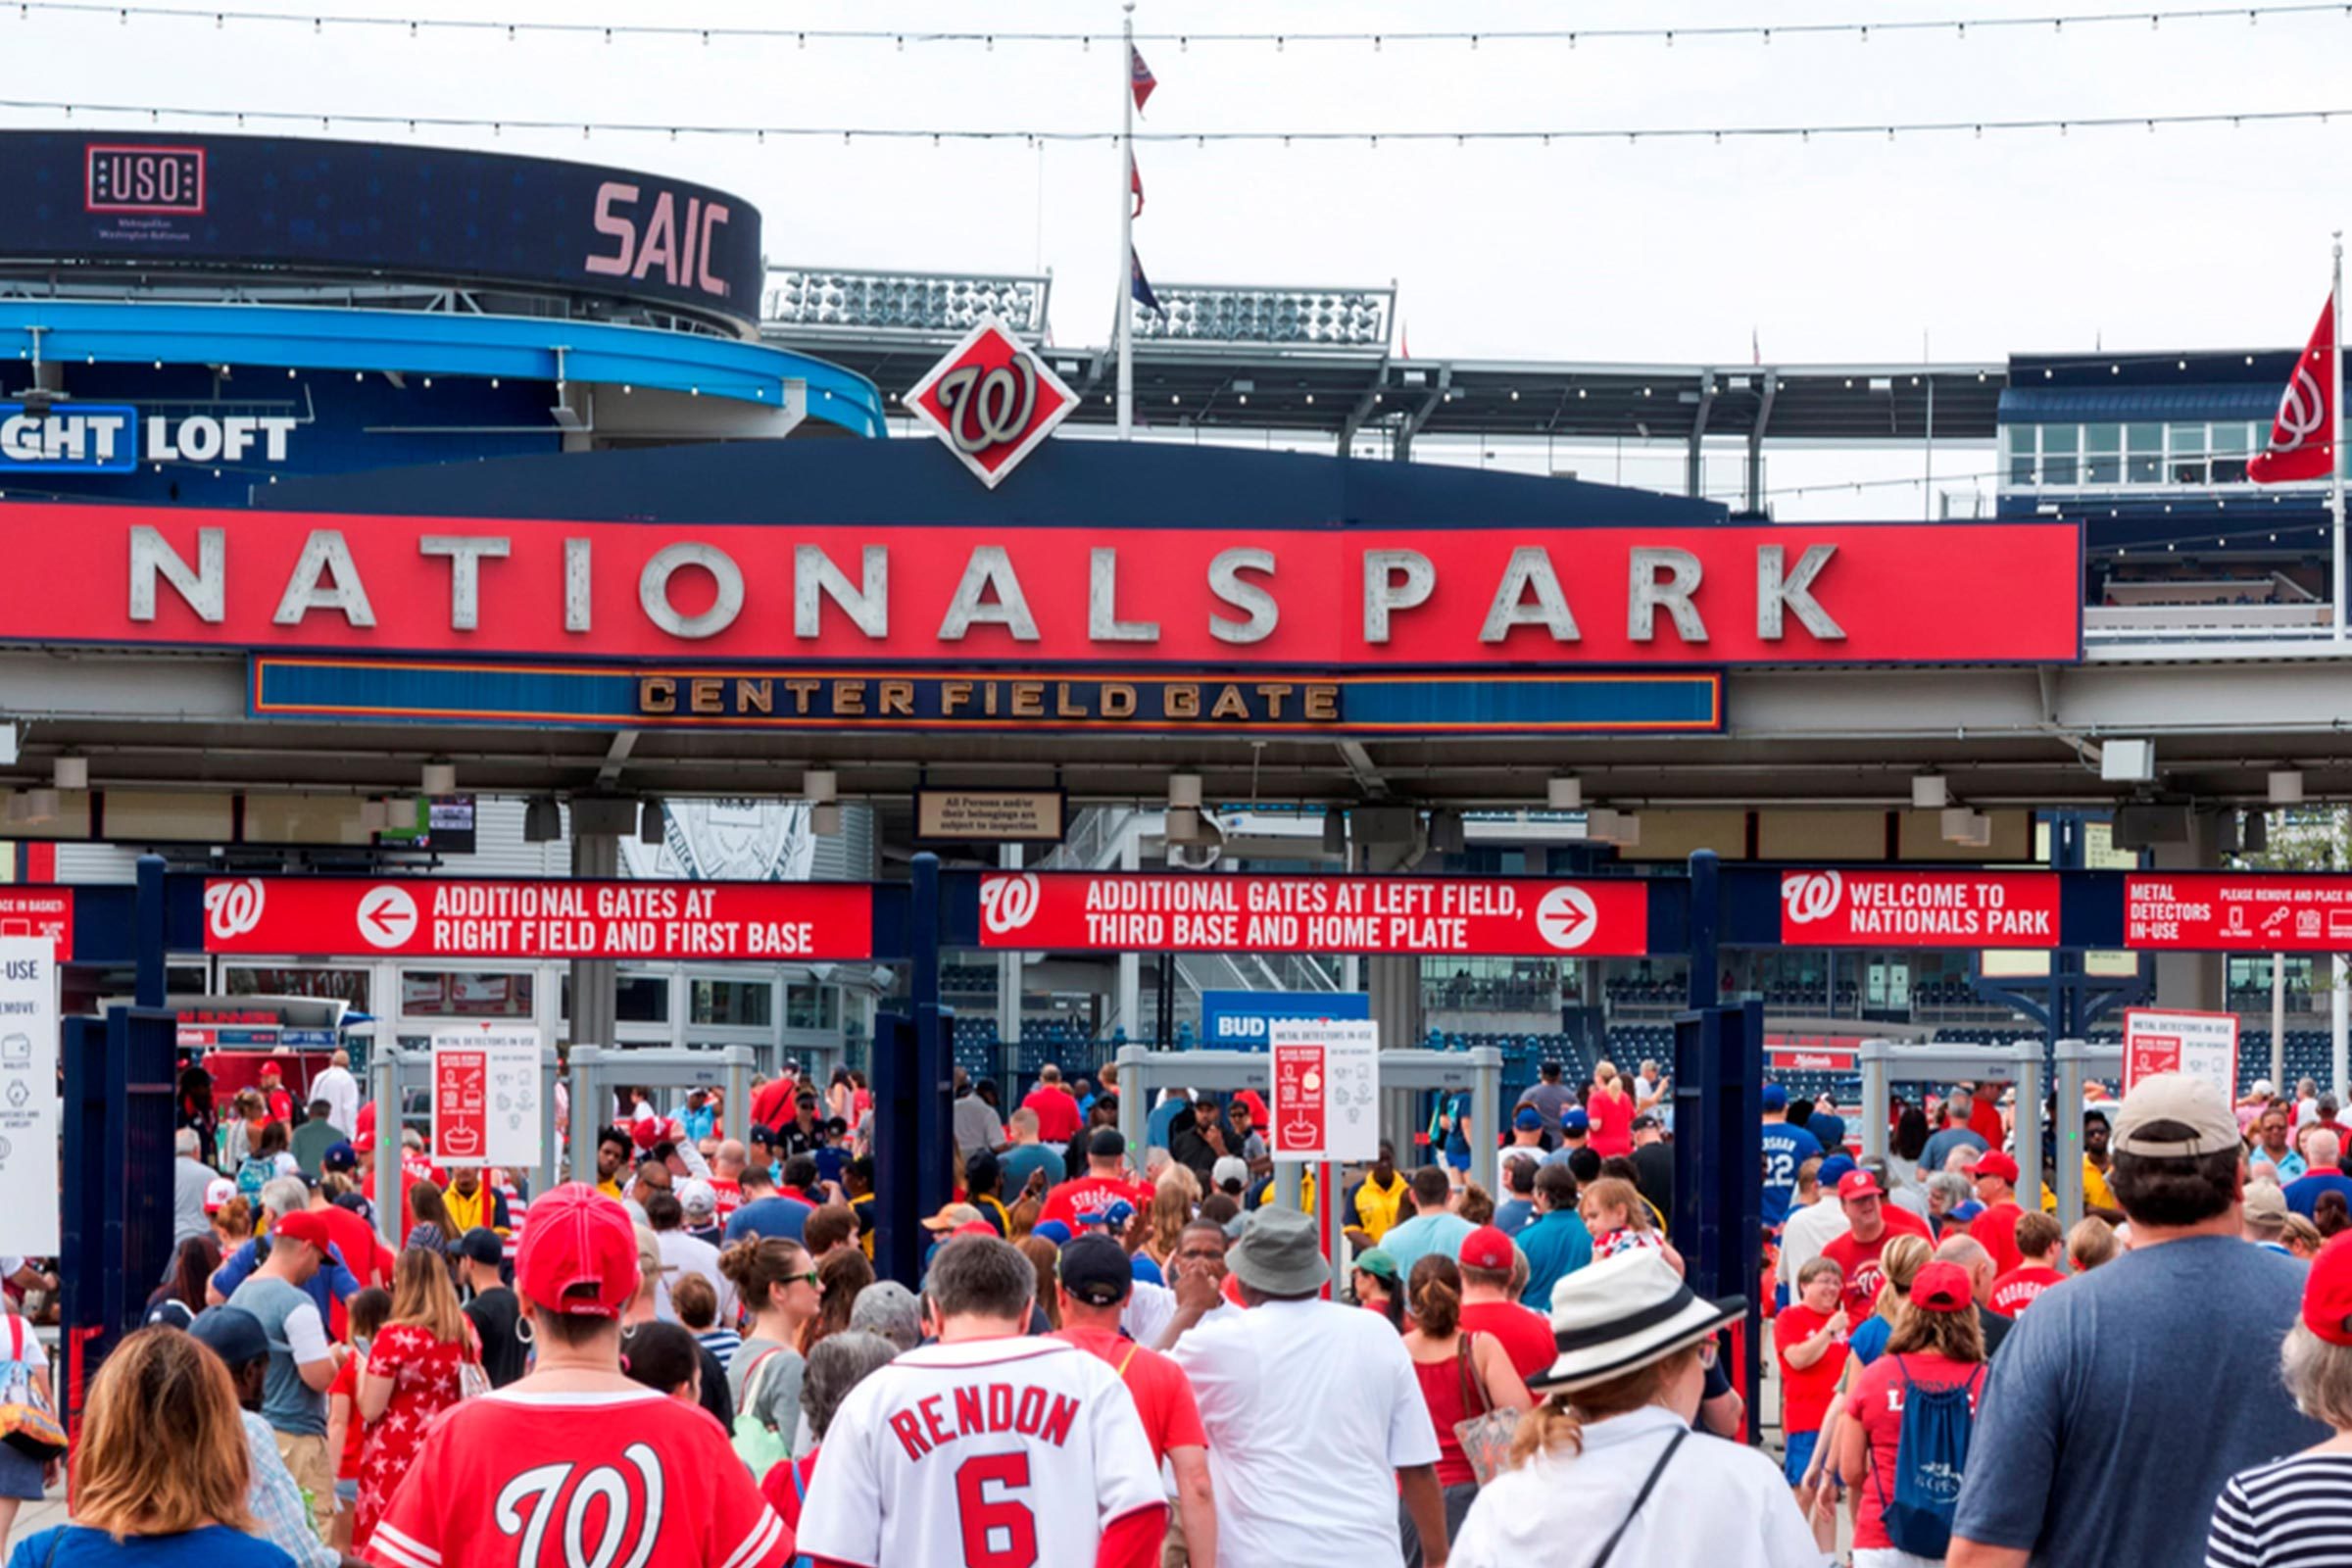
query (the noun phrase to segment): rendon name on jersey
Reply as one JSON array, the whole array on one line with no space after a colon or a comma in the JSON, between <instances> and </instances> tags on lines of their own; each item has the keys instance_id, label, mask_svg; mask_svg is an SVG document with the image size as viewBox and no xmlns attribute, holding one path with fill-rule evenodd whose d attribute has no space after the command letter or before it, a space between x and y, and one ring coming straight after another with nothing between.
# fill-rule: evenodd
<instances>
[{"instance_id":1,"label":"rendon name on jersey","mask_svg":"<svg viewBox=\"0 0 2352 1568\"><path fill-rule=\"evenodd\" d=\"M880 1368L853 1390L836 1414L819 1454L799 1532L798 1549L818 1559L874 1568L1093 1568L1103 1530L1129 1515L1165 1506L1161 1478L1128 1391L1109 1365L1064 1342L1007 1337L918 1348Z\"/></svg>"},{"instance_id":2,"label":"rendon name on jersey","mask_svg":"<svg viewBox=\"0 0 2352 1568\"><path fill-rule=\"evenodd\" d=\"M392 1568L781 1568L792 1546L784 1522L766 1505L716 1421L707 1412L649 1390L637 1394L496 1392L455 1407L432 1427L370 1543L370 1556Z\"/></svg>"}]
</instances>

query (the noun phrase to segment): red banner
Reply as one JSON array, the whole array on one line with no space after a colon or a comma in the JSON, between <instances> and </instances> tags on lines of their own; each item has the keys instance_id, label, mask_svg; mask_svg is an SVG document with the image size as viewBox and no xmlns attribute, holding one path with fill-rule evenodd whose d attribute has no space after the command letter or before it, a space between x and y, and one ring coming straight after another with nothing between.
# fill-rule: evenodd
<instances>
[{"instance_id":1,"label":"red banner","mask_svg":"<svg viewBox=\"0 0 2352 1568\"><path fill-rule=\"evenodd\" d=\"M1317 668L1531 665L1714 666L1744 663L2067 662L2080 657L2079 530L2046 522L1653 527L1198 529L593 523L8 503L0 506L0 621L18 641L663 662L840 661L850 664L1115 662L1122 666Z\"/></svg>"},{"instance_id":2,"label":"red banner","mask_svg":"<svg viewBox=\"0 0 2352 1568\"><path fill-rule=\"evenodd\" d=\"M1574 882L1534 879L1190 874L989 873L982 877L980 935L983 948L1048 951L1141 951L1633 956L1648 952L1647 889L1638 880Z\"/></svg>"},{"instance_id":3,"label":"red banner","mask_svg":"<svg viewBox=\"0 0 2352 1568\"><path fill-rule=\"evenodd\" d=\"M810 959L848 960L871 957L872 891L864 884L714 883L256 877L207 879L204 896L206 952L217 954L334 954L483 958L639 958L741 960Z\"/></svg>"},{"instance_id":4,"label":"red banner","mask_svg":"<svg viewBox=\"0 0 2352 1568\"><path fill-rule=\"evenodd\" d=\"M1272 1059L1269 1149L1276 1157L1319 1155L1327 1146L1328 1087L1324 1046L1279 1043L1271 1048Z\"/></svg>"},{"instance_id":5,"label":"red banner","mask_svg":"<svg viewBox=\"0 0 2352 1568\"><path fill-rule=\"evenodd\" d=\"M1844 1072L1852 1070L1856 1061L1860 1038L1779 1034L1767 1032L1765 1046L1768 1066L1781 1070Z\"/></svg>"},{"instance_id":6,"label":"red banner","mask_svg":"<svg viewBox=\"0 0 2352 1568\"><path fill-rule=\"evenodd\" d=\"M487 1147L488 1107L488 1054L481 1050L444 1050L433 1053L432 1156L437 1161L479 1162Z\"/></svg>"},{"instance_id":7,"label":"red banner","mask_svg":"<svg viewBox=\"0 0 2352 1568\"><path fill-rule=\"evenodd\" d=\"M2126 876L2124 919L2126 948L2145 950L2251 952L2352 952L2352 875L2286 875L2205 873L2159 874Z\"/></svg>"},{"instance_id":8,"label":"red banner","mask_svg":"<svg viewBox=\"0 0 2352 1568\"><path fill-rule=\"evenodd\" d=\"M46 938L54 944L56 961L63 963L73 960L74 896L72 888L44 887L36 888L0 888L0 938Z\"/></svg>"},{"instance_id":9,"label":"red banner","mask_svg":"<svg viewBox=\"0 0 2352 1568\"><path fill-rule=\"evenodd\" d=\"M1786 947L2055 948L2059 932L2059 878L2045 872L1832 870L1785 872L1782 881L1782 942Z\"/></svg>"}]
</instances>

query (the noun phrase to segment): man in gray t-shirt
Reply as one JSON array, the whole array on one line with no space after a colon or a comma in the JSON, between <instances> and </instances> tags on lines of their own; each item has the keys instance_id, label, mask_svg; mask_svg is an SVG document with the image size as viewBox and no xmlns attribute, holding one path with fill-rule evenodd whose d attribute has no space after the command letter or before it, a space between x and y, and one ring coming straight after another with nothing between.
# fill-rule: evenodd
<instances>
[{"instance_id":1,"label":"man in gray t-shirt","mask_svg":"<svg viewBox=\"0 0 2352 1568\"><path fill-rule=\"evenodd\" d=\"M2042 1294L2017 1321L1991 1367L1970 1449L1946 1568L2068 1568L2104 1562L2142 1568L2201 1568L2215 1499L2231 1473L2326 1440L2329 1429L2299 1416L2278 1378L2278 1347L2298 1311L2307 1265L2239 1240L2236 1121L2217 1087L2180 1074L2162 1074L2137 1084L2116 1119L2111 1184L2132 1226L2132 1251Z\"/></svg>"},{"instance_id":2,"label":"man in gray t-shirt","mask_svg":"<svg viewBox=\"0 0 2352 1568\"><path fill-rule=\"evenodd\" d=\"M315 1211L298 1211L279 1216L269 1239L270 1254L228 1298L227 1304L251 1313L260 1322L270 1346L260 1414L272 1430L279 1452L298 1485L307 1492L322 1535L334 1512L335 1464L326 1443L326 1392L348 1348L330 1344L317 1304L305 1287L325 1257L330 1242L325 1220Z\"/></svg>"},{"instance_id":3,"label":"man in gray t-shirt","mask_svg":"<svg viewBox=\"0 0 2352 1568\"><path fill-rule=\"evenodd\" d=\"M211 1226L205 1207L205 1196L219 1173L199 1159L200 1141L195 1128L182 1128L175 1133L175 1156L173 1168L173 1248L188 1239L209 1233Z\"/></svg>"},{"instance_id":4,"label":"man in gray t-shirt","mask_svg":"<svg viewBox=\"0 0 2352 1568\"><path fill-rule=\"evenodd\" d=\"M1545 1062L1539 1067L1540 1079L1520 1096L1517 1103L1535 1106L1542 1118L1542 1129L1546 1137L1556 1141L1560 1135L1562 1113L1576 1103L1575 1093L1562 1082L1562 1068L1559 1062Z\"/></svg>"}]
</instances>

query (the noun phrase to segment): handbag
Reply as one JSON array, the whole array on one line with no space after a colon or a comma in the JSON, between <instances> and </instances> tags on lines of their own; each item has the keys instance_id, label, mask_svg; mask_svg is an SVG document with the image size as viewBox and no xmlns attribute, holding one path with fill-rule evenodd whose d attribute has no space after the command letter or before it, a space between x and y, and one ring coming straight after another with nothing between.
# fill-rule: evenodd
<instances>
[{"instance_id":1,"label":"handbag","mask_svg":"<svg viewBox=\"0 0 2352 1568\"><path fill-rule=\"evenodd\" d=\"M68 1449L67 1433L33 1383L25 1353L26 1331L23 1318L8 1313L11 1338L9 1371L5 1382L0 1384L0 1442L35 1462L45 1464L63 1457Z\"/></svg>"},{"instance_id":2,"label":"handbag","mask_svg":"<svg viewBox=\"0 0 2352 1568\"><path fill-rule=\"evenodd\" d=\"M1455 1424L1453 1431L1465 1459L1470 1465L1479 1486L1484 1487L1506 1468L1520 1414L1518 1409L1495 1406L1471 1361L1472 1334L1463 1333L1457 1350L1457 1367L1462 1382L1464 1409L1470 1406L1469 1392L1476 1388L1482 1412Z\"/></svg>"},{"instance_id":3,"label":"handbag","mask_svg":"<svg viewBox=\"0 0 2352 1568\"><path fill-rule=\"evenodd\" d=\"M753 1364L745 1376L743 1401L734 1418L730 1445L755 1477L762 1480L774 1465L792 1456L789 1437L768 1426L758 1410L760 1395L764 1391L763 1374L780 1351L773 1349L763 1352Z\"/></svg>"}]
</instances>

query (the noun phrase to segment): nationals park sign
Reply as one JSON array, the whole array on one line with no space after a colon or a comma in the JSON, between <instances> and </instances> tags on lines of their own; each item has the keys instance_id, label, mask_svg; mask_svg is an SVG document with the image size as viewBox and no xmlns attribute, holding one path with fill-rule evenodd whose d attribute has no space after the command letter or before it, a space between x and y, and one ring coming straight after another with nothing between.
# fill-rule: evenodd
<instances>
[{"instance_id":1,"label":"nationals park sign","mask_svg":"<svg viewBox=\"0 0 2352 1568\"><path fill-rule=\"evenodd\" d=\"M97 507L25 502L0 505L0 627L10 641L319 654L365 661L592 662L666 678L648 693L655 716L695 721L694 677L727 666L980 666L1110 667L1168 675L1219 671L1703 670L1744 664L2071 662L2080 656L2079 531L2071 524L2034 523L1533 527L1123 527L663 524Z\"/></svg>"}]
</instances>

